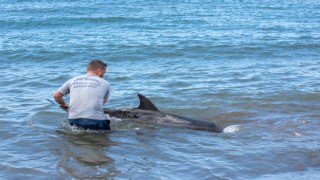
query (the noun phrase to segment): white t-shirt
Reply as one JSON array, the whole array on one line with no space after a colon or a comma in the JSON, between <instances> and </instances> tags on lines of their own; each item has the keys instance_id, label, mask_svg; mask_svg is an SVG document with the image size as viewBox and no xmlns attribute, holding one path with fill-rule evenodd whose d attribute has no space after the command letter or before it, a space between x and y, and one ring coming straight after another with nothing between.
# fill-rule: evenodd
<instances>
[{"instance_id":1,"label":"white t-shirt","mask_svg":"<svg viewBox=\"0 0 320 180\"><path fill-rule=\"evenodd\" d=\"M89 74L78 76L69 80L57 90L65 95L70 93L69 111L69 119L85 118L89 119L100 120L106 120L106 117L102 108L103 104L104 98L109 96L110 88L109 82L95 75Z\"/></svg>"}]
</instances>

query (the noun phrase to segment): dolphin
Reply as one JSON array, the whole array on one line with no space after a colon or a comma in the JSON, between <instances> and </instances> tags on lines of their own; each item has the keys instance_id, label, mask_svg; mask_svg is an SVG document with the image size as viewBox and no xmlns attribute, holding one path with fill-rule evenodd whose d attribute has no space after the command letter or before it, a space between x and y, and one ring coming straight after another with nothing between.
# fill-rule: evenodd
<instances>
[{"instance_id":1,"label":"dolphin","mask_svg":"<svg viewBox=\"0 0 320 180\"><path fill-rule=\"evenodd\" d=\"M125 109L114 109L104 108L103 111L111 117L119 118L123 121L135 122L140 124L149 125L158 125L162 126L173 127L188 128L198 130L204 130L212 132L221 133L223 129L211 121L201 120L196 119L182 116L169 113L161 112L148 98L141 94L137 94L140 100L140 104L137 108Z\"/></svg>"}]
</instances>

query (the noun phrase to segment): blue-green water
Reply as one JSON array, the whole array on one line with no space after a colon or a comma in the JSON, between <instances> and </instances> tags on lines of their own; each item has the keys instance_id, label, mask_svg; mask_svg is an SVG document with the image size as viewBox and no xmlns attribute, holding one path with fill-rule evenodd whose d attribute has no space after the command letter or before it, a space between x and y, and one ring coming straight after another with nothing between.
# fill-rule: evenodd
<instances>
[{"instance_id":1,"label":"blue-green water","mask_svg":"<svg viewBox=\"0 0 320 180\"><path fill-rule=\"evenodd\" d=\"M282 1L270 0L257 1L249 0L239 0L141 1L137 0L119 1L46 1L0 0L0 134L2 138L0 150L0 174L2 179L178 179L317 179L320 175L320 92L320 2L316 0L299 1L295 0ZM187 129L135 126L124 126L107 133L83 132L70 129L64 122L68 115L47 101L58 87L71 77L85 73L87 63L94 58L102 59L109 64L107 79L112 87L110 99L105 107L114 108L134 107L138 105L137 93L145 94L163 111L212 121L226 128L226 132L221 134Z\"/></svg>"}]
</instances>

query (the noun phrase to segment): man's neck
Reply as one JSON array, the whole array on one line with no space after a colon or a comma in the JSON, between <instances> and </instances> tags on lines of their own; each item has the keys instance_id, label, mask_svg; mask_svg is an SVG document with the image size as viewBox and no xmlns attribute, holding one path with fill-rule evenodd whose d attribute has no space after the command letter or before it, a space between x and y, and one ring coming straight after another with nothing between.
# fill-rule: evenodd
<instances>
[{"instance_id":1,"label":"man's neck","mask_svg":"<svg viewBox=\"0 0 320 180\"><path fill-rule=\"evenodd\" d=\"M90 75L94 75L98 76L95 72L91 71L87 71L87 74Z\"/></svg>"},{"instance_id":2,"label":"man's neck","mask_svg":"<svg viewBox=\"0 0 320 180\"><path fill-rule=\"evenodd\" d=\"M87 71L87 75L94 75L99 77L101 78L103 77L100 77L97 71Z\"/></svg>"}]
</instances>

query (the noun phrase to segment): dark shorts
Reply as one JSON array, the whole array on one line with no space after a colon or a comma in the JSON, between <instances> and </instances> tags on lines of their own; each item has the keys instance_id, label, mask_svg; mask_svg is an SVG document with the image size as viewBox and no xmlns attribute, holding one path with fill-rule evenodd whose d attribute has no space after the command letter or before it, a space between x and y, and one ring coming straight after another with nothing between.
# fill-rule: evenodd
<instances>
[{"instance_id":1,"label":"dark shorts","mask_svg":"<svg viewBox=\"0 0 320 180\"><path fill-rule=\"evenodd\" d=\"M110 130L110 125L109 127L110 121L111 120L96 120L83 118L80 118L76 119L69 119L69 122L71 126L77 126L85 129L100 130Z\"/></svg>"}]
</instances>

